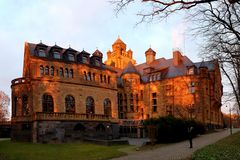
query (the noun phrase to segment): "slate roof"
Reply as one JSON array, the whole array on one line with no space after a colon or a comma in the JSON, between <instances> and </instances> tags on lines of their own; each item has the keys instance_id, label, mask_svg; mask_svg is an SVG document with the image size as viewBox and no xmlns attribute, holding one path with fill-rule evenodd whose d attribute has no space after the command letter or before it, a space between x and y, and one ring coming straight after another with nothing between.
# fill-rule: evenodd
<instances>
[{"instance_id":1,"label":"slate roof","mask_svg":"<svg viewBox=\"0 0 240 160\"><path fill-rule=\"evenodd\" d=\"M122 72L121 76L122 75L129 73L134 73L140 75L140 74L132 63L131 61L130 61L127 66L126 66Z\"/></svg>"}]
</instances>

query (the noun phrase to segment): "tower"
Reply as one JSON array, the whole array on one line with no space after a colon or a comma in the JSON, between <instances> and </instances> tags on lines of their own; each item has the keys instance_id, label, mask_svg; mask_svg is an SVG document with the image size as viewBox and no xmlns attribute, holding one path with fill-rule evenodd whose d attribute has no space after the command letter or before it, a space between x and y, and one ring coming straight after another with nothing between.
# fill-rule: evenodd
<instances>
[{"instance_id":1,"label":"tower","mask_svg":"<svg viewBox=\"0 0 240 160\"><path fill-rule=\"evenodd\" d=\"M133 51L129 49L127 52L126 48L126 44L118 37L116 41L112 44L112 51L108 51L107 54L107 61L106 59L105 64L118 68L123 69L127 66L129 62L132 62L134 65L136 62L132 57Z\"/></svg>"}]
</instances>

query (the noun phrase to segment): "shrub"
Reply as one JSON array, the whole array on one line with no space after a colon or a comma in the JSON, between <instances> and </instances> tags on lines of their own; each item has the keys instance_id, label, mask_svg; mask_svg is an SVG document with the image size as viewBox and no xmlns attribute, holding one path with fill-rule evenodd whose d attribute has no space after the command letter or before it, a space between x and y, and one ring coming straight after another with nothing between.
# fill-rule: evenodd
<instances>
[{"instance_id":1,"label":"shrub","mask_svg":"<svg viewBox=\"0 0 240 160\"><path fill-rule=\"evenodd\" d=\"M155 138L158 143L164 143L175 142L183 140L188 138L189 134L188 133L188 129L191 125L194 128L192 134L194 136L196 136L198 134L203 134L205 131L204 125L193 120L188 120L172 117L174 116L165 116L167 117L152 118L145 120L144 123L145 127L149 130L148 131L149 138ZM152 134L152 132L155 132L155 134Z\"/></svg>"}]
</instances>

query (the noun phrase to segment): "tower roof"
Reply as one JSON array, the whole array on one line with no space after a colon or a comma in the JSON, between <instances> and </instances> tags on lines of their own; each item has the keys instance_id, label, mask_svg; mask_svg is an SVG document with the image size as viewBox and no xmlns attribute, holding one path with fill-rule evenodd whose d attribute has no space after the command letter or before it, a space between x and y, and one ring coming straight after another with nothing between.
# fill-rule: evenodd
<instances>
[{"instance_id":1,"label":"tower roof","mask_svg":"<svg viewBox=\"0 0 240 160\"><path fill-rule=\"evenodd\" d=\"M119 36L117 39L113 44L122 44L126 45L120 38Z\"/></svg>"},{"instance_id":2,"label":"tower roof","mask_svg":"<svg viewBox=\"0 0 240 160\"><path fill-rule=\"evenodd\" d=\"M122 73L122 75L129 73L134 73L140 75L140 74L132 63L131 60L126 67L124 69Z\"/></svg>"},{"instance_id":3,"label":"tower roof","mask_svg":"<svg viewBox=\"0 0 240 160\"><path fill-rule=\"evenodd\" d=\"M145 53L146 54L154 54L155 56L156 52L150 47Z\"/></svg>"}]
</instances>

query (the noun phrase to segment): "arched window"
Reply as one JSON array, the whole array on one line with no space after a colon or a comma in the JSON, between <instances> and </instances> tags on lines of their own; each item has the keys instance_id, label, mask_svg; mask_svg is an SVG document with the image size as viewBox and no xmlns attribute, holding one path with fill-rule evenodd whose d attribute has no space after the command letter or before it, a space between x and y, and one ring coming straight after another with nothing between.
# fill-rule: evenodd
<instances>
[{"instance_id":1,"label":"arched window","mask_svg":"<svg viewBox=\"0 0 240 160\"><path fill-rule=\"evenodd\" d=\"M75 113L75 100L73 96L69 95L68 94L65 98L65 104L66 112L69 113Z\"/></svg>"},{"instance_id":2,"label":"arched window","mask_svg":"<svg viewBox=\"0 0 240 160\"><path fill-rule=\"evenodd\" d=\"M44 68L41 64L40 69L40 76L43 76L44 74Z\"/></svg>"},{"instance_id":3,"label":"arched window","mask_svg":"<svg viewBox=\"0 0 240 160\"><path fill-rule=\"evenodd\" d=\"M59 76L62 77L64 77L63 70L63 68L60 68L59 72Z\"/></svg>"},{"instance_id":4,"label":"arched window","mask_svg":"<svg viewBox=\"0 0 240 160\"><path fill-rule=\"evenodd\" d=\"M52 65L50 71L51 76L54 76L54 67Z\"/></svg>"},{"instance_id":5,"label":"arched window","mask_svg":"<svg viewBox=\"0 0 240 160\"><path fill-rule=\"evenodd\" d=\"M87 80L87 75L85 70L84 73L84 80Z\"/></svg>"},{"instance_id":6,"label":"arched window","mask_svg":"<svg viewBox=\"0 0 240 160\"><path fill-rule=\"evenodd\" d=\"M111 103L111 102L107 97L104 101L104 115L112 116Z\"/></svg>"},{"instance_id":7,"label":"arched window","mask_svg":"<svg viewBox=\"0 0 240 160\"><path fill-rule=\"evenodd\" d=\"M105 84L107 80L106 79L106 75L104 75L104 82Z\"/></svg>"},{"instance_id":8,"label":"arched window","mask_svg":"<svg viewBox=\"0 0 240 160\"><path fill-rule=\"evenodd\" d=\"M16 97L14 97L13 106L12 111L12 115L15 116L16 116L17 110L18 103L17 105L18 101L18 98Z\"/></svg>"},{"instance_id":9,"label":"arched window","mask_svg":"<svg viewBox=\"0 0 240 160\"><path fill-rule=\"evenodd\" d=\"M90 81L91 81L91 72L88 72L87 80Z\"/></svg>"},{"instance_id":10,"label":"arched window","mask_svg":"<svg viewBox=\"0 0 240 160\"><path fill-rule=\"evenodd\" d=\"M96 129L97 132L105 132L105 128L103 124L101 124L101 123L97 125L95 129Z\"/></svg>"},{"instance_id":11,"label":"arched window","mask_svg":"<svg viewBox=\"0 0 240 160\"><path fill-rule=\"evenodd\" d=\"M75 125L74 130L75 131L79 131L82 132L80 131L84 132L86 128L83 124L79 123Z\"/></svg>"},{"instance_id":12,"label":"arched window","mask_svg":"<svg viewBox=\"0 0 240 160\"><path fill-rule=\"evenodd\" d=\"M69 73L69 77L72 78L73 78L73 69L70 69Z\"/></svg>"},{"instance_id":13,"label":"arched window","mask_svg":"<svg viewBox=\"0 0 240 160\"><path fill-rule=\"evenodd\" d=\"M94 114L95 112L95 107L94 100L90 95L88 98L87 96L86 103L86 113L89 114Z\"/></svg>"},{"instance_id":14,"label":"arched window","mask_svg":"<svg viewBox=\"0 0 240 160\"><path fill-rule=\"evenodd\" d=\"M23 116L28 115L29 115L29 111L28 98L26 95L23 95L22 98L22 115L25 115Z\"/></svg>"},{"instance_id":15,"label":"arched window","mask_svg":"<svg viewBox=\"0 0 240 160\"><path fill-rule=\"evenodd\" d=\"M53 100L52 96L48 94L44 94L42 97L42 102L43 112L54 112L54 107Z\"/></svg>"},{"instance_id":16,"label":"arched window","mask_svg":"<svg viewBox=\"0 0 240 160\"><path fill-rule=\"evenodd\" d=\"M49 67L47 65L45 68L45 75L49 75Z\"/></svg>"},{"instance_id":17,"label":"arched window","mask_svg":"<svg viewBox=\"0 0 240 160\"><path fill-rule=\"evenodd\" d=\"M69 75L68 68L65 68L65 77L67 77L68 79Z\"/></svg>"}]
</instances>

